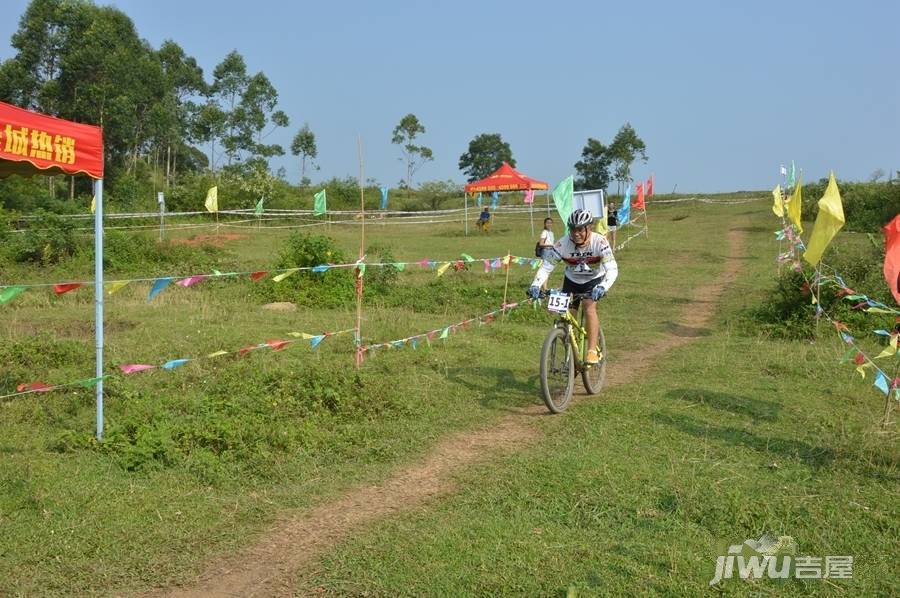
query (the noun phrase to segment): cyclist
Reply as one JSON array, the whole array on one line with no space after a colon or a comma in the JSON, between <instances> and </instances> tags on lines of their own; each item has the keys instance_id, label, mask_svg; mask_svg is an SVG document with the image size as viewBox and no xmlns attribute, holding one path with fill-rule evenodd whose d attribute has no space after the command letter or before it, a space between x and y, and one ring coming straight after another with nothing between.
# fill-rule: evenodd
<instances>
[{"instance_id":1,"label":"cyclist","mask_svg":"<svg viewBox=\"0 0 900 598\"><path fill-rule=\"evenodd\" d=\"M562 291L566 293L591 293L591 299L586 299L584 308L589 351L587 352L586 363L594 365L599 363L598 345L599 321L596 309L596 301L605 296L618 277L618 268L609 243L603 235L592 231L593 217L588 210L576 209L570 215L567 222L569 234L556 242L552 249L545 254L540 267L527 293L532 299L540 298L541 287L547 280L559 261L564 261L566 265ZM579 301L574 301L572 309L577 310Z\"/></svg>"}]
</instances>

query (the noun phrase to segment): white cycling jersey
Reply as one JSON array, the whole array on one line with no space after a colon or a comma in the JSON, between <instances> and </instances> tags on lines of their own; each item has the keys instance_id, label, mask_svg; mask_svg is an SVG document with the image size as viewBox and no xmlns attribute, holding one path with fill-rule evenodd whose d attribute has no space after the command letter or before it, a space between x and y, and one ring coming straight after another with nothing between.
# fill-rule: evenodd
<instances>
[{"instance_id":1,"label":"white cycling jersey","mask_svg":"<svg viewBox=\"0 0 900 598\"><path fill-rule=\"evenodd\" d=\"M532 284L534 286L542 286L548 279L557 264L561 261L566 263L565 276L575 284L585 284L593 281L602 282L604 287L608 290L616 280L618 273L618 268L608 240L602 235L593 231L588 241L581 247L576 246L568 234L555 243L548 256L544 258Z\"/></svg>"}]
</instances>

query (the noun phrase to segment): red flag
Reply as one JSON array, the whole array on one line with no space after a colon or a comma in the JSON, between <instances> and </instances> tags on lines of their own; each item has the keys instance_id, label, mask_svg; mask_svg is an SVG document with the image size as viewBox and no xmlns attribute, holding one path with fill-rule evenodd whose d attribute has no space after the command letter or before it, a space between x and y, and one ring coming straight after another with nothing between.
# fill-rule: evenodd
<instances>
[{"instance_id":1,"label":"red flag","mask_svg":"<svg viewBox=\"0 0 900 598\"><path fill-rule=\"evenodd\" d=\"M898 215L882 229L885 235L885 257L883 273L894 298L900 305L900 215Z\"/></svg>"},{"instance_id":2,"label":"red flag","mask_svg":"<svg viewBox=\"0 0 900 598\"><path fill-rule=\"evenodd\" d=\"M255 271L257 272L252 272L250 275L251 281L255 282L266 276L269 273L266 271Z\"/></svg>"},{"instance_id":3,"label":"red flag","mask_svg":"<svg viewBox=\"0 0 900 598\"><path fill-rule=\"evenodd\" d=\"M52 387L42 382L36 382L19 384L16 388L16 391L20 393L25 392L45 392L53 389Z\"/></svg>"},{"instance_id":4,"label":"red flag","mask_svg":"<svg viewBox=\"0 0 900 598\"><path fill-rule=\"evenodd\" d=\"M633 208L643 210L645 209L644 196L644 187L642 182L637 185L637 198L633 201L632 206Z\"/></svg>"},{"instance_id":5,"label":"red flag","mask_svg":"<svg viewBox=\"0 0 900 598\"><path fill-rule=\"evenodd\" d=\"M271 347L274 351L278 351L282 349L292 341L282 340L266 340L266 344Z\"/></svg>"},{"instance_id":6,"label":"red flag","mask_svg":"<svg viewBox=\"0 0 900 598\"><path fill-rule=\"evenodd\" d=\"M61 295L79 288L83 285L80 283L64 283L62 284L55 284L53 288L56 295Z\"/></svg>"},{"instance_id":7,"label":"red flag","mask_svg":"<svg viewBox=\"0 0 900 598\"><path fill-rule=\"evenodd\" d=\"M652 174L651 174L648 180L646 194L648 198L654 195L653 186L654 178Z\"/></svg>"}]
</instances>

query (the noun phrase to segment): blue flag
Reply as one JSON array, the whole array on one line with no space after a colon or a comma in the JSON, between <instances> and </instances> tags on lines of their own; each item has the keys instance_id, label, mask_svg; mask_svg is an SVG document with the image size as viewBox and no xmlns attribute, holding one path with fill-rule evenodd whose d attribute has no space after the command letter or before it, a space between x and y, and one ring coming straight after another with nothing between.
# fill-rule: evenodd
<instances>
[{"instance_id":1,"label":"blue flag","mask_svg":"<svg viewBox=\"0 0 900 598\"><path fill-rule=\"evenodd\" d=\"M631 185L627 185L621 207L617 210L617 222L618 226L622 226L626 224L630 221L630 198L632 190Z\"/></svg>"},{"instance_id":2,"label":"blue flag","mask_svg":"<svg viewBox=\"0 0 900 598\"><path fill-rule=\"evenodd\" d=\"M476 204L478 208L482 207L483 199L483 194L479 192L476 198Z\"/></svg>"},{"instance_id":3,"label":"blue flag","mask_svg":"<svg viewBox=\"0 0 900 598\"><path fill-rule=\"evenodd\" d=\"M491 205L492 209L496 209L498 206L499 201L500 193L495 191L496 192L492 192L491 196L492 200Z\"/></svg>"},{"instance_id":4,"label":"blue flag","mask_svg":"<svg viewBox=\"0 0 900 598\"><path fill-rule=\"evenodd\" d=\"M388 187L380 187L381 197L381 202L380 209L384 210L387 209L388 201Z\"/></svg>"},{"instance_id":5,"label":"blue flag","mask_svg":"<svg viewBox=\"0 0 900 598\"><path fill-rule=\"evenodd\" d=\"M152 301L154 297L160 293L164 289L173 281L173 277L166 277L160 278L155 280L148 297L148 302Z\"/></svg>"}]
</instances>

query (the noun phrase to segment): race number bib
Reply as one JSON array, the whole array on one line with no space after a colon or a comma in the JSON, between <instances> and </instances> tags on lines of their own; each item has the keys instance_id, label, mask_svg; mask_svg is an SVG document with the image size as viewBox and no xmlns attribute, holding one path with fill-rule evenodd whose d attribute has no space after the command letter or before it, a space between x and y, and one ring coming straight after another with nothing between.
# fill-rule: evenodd
<instances>
[{"instance_id":1,"label":"race number bib","mask_svg":"<svg viewBox=\"0 0 900 598\"><path fill-rule=\"evenodd\" d=\"M567 311L569 307L570 295L562 293L554 293L556 292L550 294L547 306L548 311L558 313L563 313Z\"/></svg>"}]
</instances>

